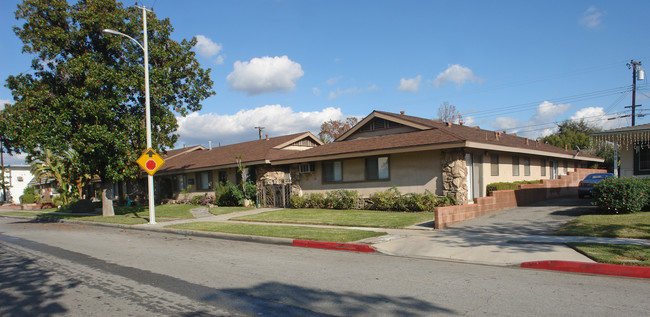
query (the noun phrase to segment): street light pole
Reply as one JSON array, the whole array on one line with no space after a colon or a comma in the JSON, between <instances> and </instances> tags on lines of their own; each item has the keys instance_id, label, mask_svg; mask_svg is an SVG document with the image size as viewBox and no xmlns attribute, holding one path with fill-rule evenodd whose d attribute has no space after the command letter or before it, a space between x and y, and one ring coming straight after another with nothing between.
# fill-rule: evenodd
<instances>
[{"instance_id":1,"label":"street light pole","mask_svg":"<svg viewBox=\"0 0 650 317\"><path fill-rule=\"evenodd\" d=\"M147 149L152 148L151 127L150 100L149 85L149 73L148 50L147 18L146 13L147 9L143 6L141 6L143 18L143 45L133 38L120 32L108 29L104 29L103 32L111 34L120 35L130 39L143 49L144 55L144 65L145 87L145 109L146 131L146 143ZM149 224L156 224L155 217L154 188L154 182L153 175L148 175L148 190L149 212Z\"/></svg>"}]
</instances>

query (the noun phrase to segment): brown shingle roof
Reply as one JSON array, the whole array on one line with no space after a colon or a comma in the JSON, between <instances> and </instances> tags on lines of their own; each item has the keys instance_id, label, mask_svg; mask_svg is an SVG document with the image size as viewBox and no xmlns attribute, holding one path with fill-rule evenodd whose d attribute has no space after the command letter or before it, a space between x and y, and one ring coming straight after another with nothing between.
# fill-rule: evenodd
<instances>
[{"instance_id":1,"label":"brown shingle roof","mask_svg":"<svg viewBox=\"0 0 650 317\"><path fill-rule=\"evenodd\" d=\"M236 165L235 156L241 155L242 163L247 164L266 162L299 151L291 150L273 149L278 146L299 138L309 136L313 136L309 133L297 133L268 139L252 141L216 147L209 150L204 148L180 155L164 164L158 172L162 174L182 170L187 171L208 169L218 167L227 167Z\"/></svg>"},{"instance_id":2,"label":"brown shingle roof","mask_svg":"<svg viewBox=\"0 0 650 317\"><path fill-rule=\"evenodd\" d=\"M576 155L577 151L560 148L525 138L507 134L490 131L474 127L445 123L439 120L433 120L381 111L375 111L368 117L378 114L384 117L390 117L402 122L410 122L419 127L420 131L349 140L343 139L334 142L285 157L276 163L289 162L302 159L368 152L379 150L388 150L402 148L420 148L424 146L449 145L453 147L462 146L474 147L487 146L500 146L511 148L511 152L517 152L517 149L524 150L545 152L558 155L571 156ZM601 160L600 158L582 153L576 158L592 160ZM362 126L358 125L352 129L358 129Z\"/></svg>"}]
</instances>

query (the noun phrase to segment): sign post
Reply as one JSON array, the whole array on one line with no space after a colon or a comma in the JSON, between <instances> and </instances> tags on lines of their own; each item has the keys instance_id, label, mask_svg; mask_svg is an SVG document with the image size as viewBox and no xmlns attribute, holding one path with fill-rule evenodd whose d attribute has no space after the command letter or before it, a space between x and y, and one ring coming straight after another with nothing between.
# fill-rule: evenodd
<instances>
[{"instance_id":1,"label":"sign post","mask_svg":"<svg viewBox=\"0 0 650 317\"><path fill-rule=\"evenodd\" d=\"M149 175L148 177L149 181L149 215L150 219L149 224L155 224L155 209L153 201L153 176L160 167L164 164L164 160L151 148L148 148L136 161L140 167L144 169Z\"/></svg>"}]
</instances>

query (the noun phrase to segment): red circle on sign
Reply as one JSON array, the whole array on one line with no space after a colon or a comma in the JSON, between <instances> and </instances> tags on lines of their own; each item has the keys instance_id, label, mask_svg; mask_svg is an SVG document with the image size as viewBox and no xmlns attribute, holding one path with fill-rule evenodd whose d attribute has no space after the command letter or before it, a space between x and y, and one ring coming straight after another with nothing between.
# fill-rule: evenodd
<instances>
[{"instance_id":1,"label":"red circle on sign","mask_svg":"<svg viewBox=\"0 0 650 317\"><path fill-rule=\"evenodd\" d=\"M155 161L156 160L150 159L145 164L146 169L150 170L154 170L155 169L157 165Z\"/></svg>"}]
</instances>

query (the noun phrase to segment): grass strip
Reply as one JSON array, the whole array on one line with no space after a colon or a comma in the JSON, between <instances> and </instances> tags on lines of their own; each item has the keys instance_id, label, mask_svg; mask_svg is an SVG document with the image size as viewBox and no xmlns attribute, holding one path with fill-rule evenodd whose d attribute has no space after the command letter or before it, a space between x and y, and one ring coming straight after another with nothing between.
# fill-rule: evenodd
<instances>
[{"instance_id":1,"label":"grass strip","mask_svg":"<svg viewBox=\"0 0 650 317\"><path fill-rule=\"evenodd\" d=\"M650 212L642 212L631 214L603 215L601 214L583 215L568 222L563 226L554 232L554 235L579 236L605 237L650 239Z\"/></svg>"},{"instance_id":2,"label":"grass strip","mask_svg":"<svg viewBox=\"0 0 650 317\"><path fill-rule=\"evenodd\" d=\"M310 224L323 225L366 227L389 228L399 228L420 223L434 220L435 213L431 212L389 212L369 210L344 210L322 209L281 209L253 215L232 218L232 220L261 222L282 223Z\"/></svg>"},{"instance_id":3,"label":"grass strip","mask_svg":"<svg viewBox=\"0 0 650 317\"><path fill-rule=\"evenodd\" d=\"M187 219L194 219L195 217L191 214L190 210L201 206L197 205L179 204L167 204L155 206L155 211L156 217L178 218ZM125 215L130 214L134 216L144 217L148 217L149 213L148 206L130 206L128 207L125 206L121 207L115 207L115 215Z\"/></svg>"},{"instance_id":4,"label":"grass strip","mask_svg":"<svg viewBox=\"0 0 650 317\"><path fill-rule=\"evenodd\" d=\"M230 223L200 222L188 223L172 225L166 227L188 230L196 230L205 231L260 236L310 240L336 242L349 242L356 241L367 238L385 235L385 232L380 232L361 230L330 228L321 228L297 226L262 225L252 224Z\"/></svg>"},{"instance_id":5,"label":"grass strip","mask_svg":"<svg viewBox=\"0 0 650 317\"><path fill-rule=\"evenodd\" d=\"M599 263L640 266L650 266L650 247L646 246L634 245L608 244L590 243L568 243L569 246L575 249L579 252Z\"/></svg>"},{"instance_id":6,"label":"grass strip","mask_svg":"<svg viewBox=\"0 0 650 317\"><path fill-rule=\"evenodd\" d=\"M209 212L214 215L219 215L232 213L242 211L252 210L256 208L252 207L223 207L219 206L221 207L216 207L210 208Z\"/></svg>"},{"instance_id":7,"label":"grass strip","mask_svg":"<svg viewBox=\"0 0 650 317\"><path fill-rule=\"evenodd\" d=\"M36 217L39 219L53 219L74 220L92 222L109 223L129 225L134 225L148 223L149 219L146 217L142 217L135 215L128 214L124 215L117 215L109 217L104 217L100 215L86 215L64 214L53 212L2 212L0 214L5 215L28 217ZM157 218L158 223L172 220L174 219L163 219Z\"/></svg>"}]
</instances>

